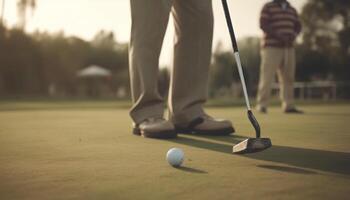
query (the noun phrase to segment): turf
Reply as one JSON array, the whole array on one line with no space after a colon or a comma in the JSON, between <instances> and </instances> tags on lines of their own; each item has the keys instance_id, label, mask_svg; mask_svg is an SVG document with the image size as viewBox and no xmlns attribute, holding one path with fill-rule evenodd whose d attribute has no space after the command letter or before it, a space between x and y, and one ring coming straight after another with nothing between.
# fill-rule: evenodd
<instances>
[{"instance_id":1,"label":"turf","mask_svg":"<svg viewBox=\"0 0 350 200\"><path fill-rule=\"evenodd\" d=\"M232 120L237 130L236 136L216 137L205 137L182 135L177 139L165 141L146 139L131 134L128 112L126 108L108 108L103 106L92 108L86 107L79 109L74 106L54 107L36 105L35 109L15 109L13 104L0 104L0 199L226 199L348 199L350 180L350 129L348 128L350 119L350 104L332 105L303 106L306 115L285 115L277 108L270 109L268 115L256 114L262 126L262 134L271 137L274 147L264 152L247 156L231 155L232 144L252 135L253 131L242 107L208 108L210 114ZM178 169L170 167L165 160L165 154L170 147L179 147L184 150L186 158L183 167Z\"/></svg>"}]
</instances>

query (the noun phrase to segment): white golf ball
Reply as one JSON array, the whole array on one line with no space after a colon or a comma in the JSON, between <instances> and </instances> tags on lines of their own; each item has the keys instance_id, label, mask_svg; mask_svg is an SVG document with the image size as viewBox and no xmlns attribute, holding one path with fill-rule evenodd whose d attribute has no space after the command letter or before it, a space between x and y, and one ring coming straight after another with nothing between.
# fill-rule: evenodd
<instances>
[{"instance_id":1,"label":"white golf ball","mask_svg":"<svg viewBox=\"0 0 350 200\"><path fill-rule=\"evenodd\" d=\"M183 163L184 157L184 152L179 148L171 148L167 153L166 158L169 164L174 167L179 167Z\"/></svg>"}]
</instances>

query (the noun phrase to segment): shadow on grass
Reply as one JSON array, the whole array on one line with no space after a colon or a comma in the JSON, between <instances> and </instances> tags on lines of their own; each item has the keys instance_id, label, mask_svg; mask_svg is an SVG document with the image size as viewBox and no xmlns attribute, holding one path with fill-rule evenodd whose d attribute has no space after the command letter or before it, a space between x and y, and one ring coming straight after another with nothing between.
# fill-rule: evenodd
<instances>
[{"instance_id":1,"label":"shadow on grass","mask_svg":"<svg viewBox=\"0 0 350 200\"><path fill-rule=\"evenodd\" d=\"M283 166L275 165L257 165L257 167L266 169L278 171L291 173L302 174L317 174L317 172L314 172L312 171L299 168Z\"/></svg>"},{"instance_id":2,"label":"shadow on grass","mask_svg":"<svg viewBox=\"0 0 350 200\"><path fill-rule=\"evenodd\" d=\"M310 113L305 113L305 115L316 116L323 116L327 117L332 116L347 117L350 117L350 113L333 113L319 112L315 113L317 112L314 112Z\"/></svg>"},{"instance_id":3,"label":"shadow on grass","mask_svg":"<svg viewBox=\"0 0 350 200\"><path fill-rule=\"evenodd\" d=\"M242 156L248 158L272 162L289 165L297 167L305 168L346 175L350 175L350 153L319 150L301 148L284 146L274 145L271 148L263 152L254 154L236 155L231 156ZM244 138L233 136L223 136L219 137L199 136L179 136L178 139L172 140L170 141L177 143L218 152L228 154L232 154L232 146L233 145L239 143ZM217 141L233 142L231 145L219 143ZM275 170L284 170L282 168L275 167ZM284 171L289 171L286 168ZM289 170L291 173L293 170Z\"/></svg>"},{"instance_id":4,"label":"shadow on grass","mask_svg":"<svg viewBox=\"0 0 350 200\"><path fill-rule=\"evenodd\" d=\"M178 167L176 169L187 172L192 173L203 174L207 174L208 172L201 170L188 167L182 166Z\"/></svg>"}]
</instances>

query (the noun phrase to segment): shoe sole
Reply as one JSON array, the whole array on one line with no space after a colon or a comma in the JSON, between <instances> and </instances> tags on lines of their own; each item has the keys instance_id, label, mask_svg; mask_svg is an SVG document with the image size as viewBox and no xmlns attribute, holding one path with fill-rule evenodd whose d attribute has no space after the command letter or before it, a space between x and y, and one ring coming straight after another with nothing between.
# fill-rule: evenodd
<instances>
[{"instance_id":1,"label":"shoe sole","mask_svg":"<svg viewBox=\"0 0 350 200\"><path fill-rule=\"evenodd\" d=\"M146 138L163 139L167 139L176 138L177 136L177 132L175 130L171 130L158 132L147 132L143 131L138 128L133 128L133 134L138 136L142 136Z\"/></svg>"},{"instance_id":2,"label":"shoe sole","mask_svg":"<svg viewBox=\"0 0 350 200\"><path fill-rule=\"evenodd\" d=\"M284 111L285 114L304 114L304 112L300 111Z\"/></svg>"},{"instance_id":3,"label":"shoe sole","mask_svg":"<svg viewBox=\"0 0 350 200\"><path fill-rule=\"evenodd\" d=\"M229 135L235 133L235 129L232 127L228 128L212 130L201 130L189 129L177 128L176 131L179 134L191 134L200 135L217 136L222 136Z\"/></svg>"}]
</instances>

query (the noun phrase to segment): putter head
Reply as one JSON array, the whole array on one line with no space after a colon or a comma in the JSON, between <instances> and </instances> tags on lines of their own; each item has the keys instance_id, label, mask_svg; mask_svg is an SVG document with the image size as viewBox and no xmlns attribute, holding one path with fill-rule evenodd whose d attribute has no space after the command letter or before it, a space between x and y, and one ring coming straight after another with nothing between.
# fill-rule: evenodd
<instances>
[{"instance_id":1,"label":"putter head","mask_svg":"<svg viewBox=\"0 0 350 200\"><path fill-rule=\"evenodd\" d=\"M233 146L233 153L238 154L254 153L262 151L271 147L272 145L271 140L268 138L249 138Z\"/></svg>"}]
</instances>

